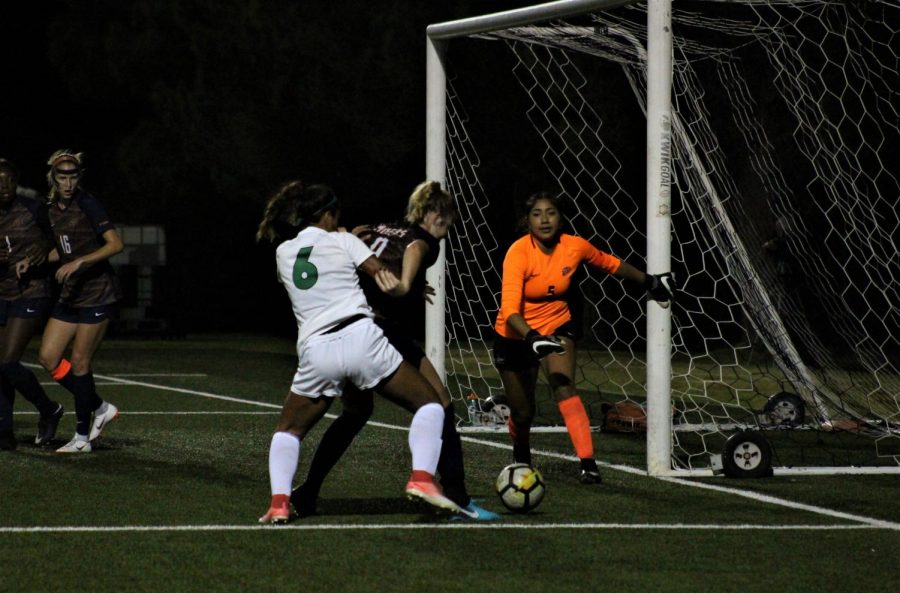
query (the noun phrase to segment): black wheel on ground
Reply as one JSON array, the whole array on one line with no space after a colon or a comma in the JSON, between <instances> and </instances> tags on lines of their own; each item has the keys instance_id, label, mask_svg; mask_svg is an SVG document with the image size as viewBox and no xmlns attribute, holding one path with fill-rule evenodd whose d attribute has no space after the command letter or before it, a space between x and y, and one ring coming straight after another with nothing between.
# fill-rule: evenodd
<instances>
[{"instance_id":1,"label":"black wheel on ground","mask_svg":"<svg viewBox=\"0 0 900 593\"><path fill-rule=\"evenodd\" d=\"M723 469L726 476L732 478L755 478L772 476L772 452L771 445L760 433L753 431L741 431L729 437L724 446L722 455Z\"/></svg>"}]
</instances>

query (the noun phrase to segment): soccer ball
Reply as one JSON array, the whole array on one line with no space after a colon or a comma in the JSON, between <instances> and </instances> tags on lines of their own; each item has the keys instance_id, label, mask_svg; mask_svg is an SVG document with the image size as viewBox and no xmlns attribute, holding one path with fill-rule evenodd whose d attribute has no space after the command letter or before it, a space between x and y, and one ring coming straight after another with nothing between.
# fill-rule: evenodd
<instances>
[{"instance_id":1,"label":"soccer ball","mask_svg":"<svg viewBox=\"0 0 900 593\"><path fill-rule=\"evenodd\" d=\"M536 469L524 463L514 463L503 468L496 480L496 490L504 506L515 513L525 513L537 507L543 499L546 489L545 483L542 474Z\"/></svg>"}]
</instances>

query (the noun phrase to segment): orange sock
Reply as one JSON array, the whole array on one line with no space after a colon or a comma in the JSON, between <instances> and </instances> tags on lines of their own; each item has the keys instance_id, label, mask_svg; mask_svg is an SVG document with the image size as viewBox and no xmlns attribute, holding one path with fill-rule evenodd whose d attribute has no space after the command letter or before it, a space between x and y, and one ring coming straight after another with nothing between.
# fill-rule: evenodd
<instances>
[{"instance_id":1,"label":"orange sock","mask_svg":"<svg viewBox=\"0 0 900 593\"><path fill-rule=\"evenodd\" d=\"M589 418L580 397L576 395L558 402L558 406L563 418L577 455L580 459L593 458L594 452Z\"/></svg>"}]
</instances>

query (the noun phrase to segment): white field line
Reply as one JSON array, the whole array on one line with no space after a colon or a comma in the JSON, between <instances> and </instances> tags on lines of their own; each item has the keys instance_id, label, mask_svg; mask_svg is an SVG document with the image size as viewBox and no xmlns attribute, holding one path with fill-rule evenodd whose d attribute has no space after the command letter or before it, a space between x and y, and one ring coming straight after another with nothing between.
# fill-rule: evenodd
<instances>
[{"instance_id":1,"label":"white field line","mask_svg":"<svg viewBox=\"0 0 900 593\"><path fill-rule=\"evenodd\" d=\"M868 525L764 525L742 524L730 525L708 524L652 524L588 523L443 523L421 524L293 524L277 526L259 524L241 525L167 525L97 526L20 527L0 527L0 533L29 534L62 533L110 533L133 532L211 532L234 531L315 531L362 530L376 531L389 530L459 530L463 529L496 530L621 530L685 530L708 531L823 531L876 529Z\"/></svg>"},{"instance_id":2,"label":"white field line","mask_svg":"<svg viewBox=\"0 0 900 593\"><path fill-rule=\"evenodd\" d=\"M759 502L800 510L837 519L853 521L876 528L900 531L900 523L897 523L839 511L814 505L810 505L768 495L679 478L661 477L657 479L684 486L700 488L742 497ZM244 399L187 389L159 385L109 376L95 375L96 378L126 384L226 401L270 408L280 409L282 405ZM597 462L604 467L636 475L647 476L646 471L630 466ZM506 450L512 449L510 445L463 436L463 441ZM533 455L549 457L578 462L577 457L548 451L533 450ZM398 426L370 420L369 425L394 430L408 431L408 427ZM327 414L331 419L337 416Z\"/></svg>"}]
</instances>

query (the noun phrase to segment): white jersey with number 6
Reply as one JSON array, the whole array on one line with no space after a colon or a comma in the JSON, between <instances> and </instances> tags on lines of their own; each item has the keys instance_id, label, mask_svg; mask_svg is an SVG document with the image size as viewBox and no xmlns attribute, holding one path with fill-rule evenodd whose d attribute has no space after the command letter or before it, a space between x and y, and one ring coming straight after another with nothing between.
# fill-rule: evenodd
<instances>
[{"instance_id":1,"label":"white jersey with number 6","mask_svg":"<svg viewBox=\"0 0 900 593\"><path fill-rule=\"evenodd\" d=\"M363 262L374 254L359 238L347 232L328 232L316 227L306 227L293 239L284 242L276 249L276 261L279 280L287 290L298 325L298 349L311 337L325 332L354 315L362 314L368 317L374 316L359 285L357 269Z\"/></svg>"}]
</instances>

